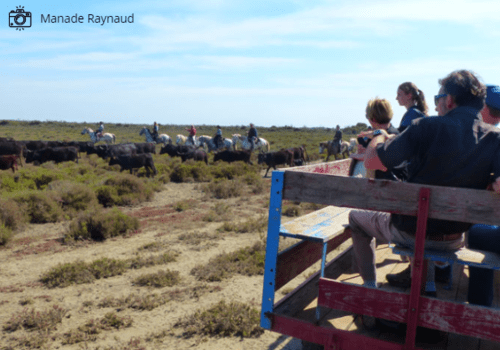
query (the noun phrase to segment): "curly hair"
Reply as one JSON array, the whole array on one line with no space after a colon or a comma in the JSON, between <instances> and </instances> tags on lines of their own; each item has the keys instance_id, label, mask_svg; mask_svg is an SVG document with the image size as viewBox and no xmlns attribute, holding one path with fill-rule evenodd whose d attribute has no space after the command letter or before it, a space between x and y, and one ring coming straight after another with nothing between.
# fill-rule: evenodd
<instances>
[{"instance_id":1,"label":"curly hair","mask_svg":"<svg viewBox=\"0 0 500 350\"><path fill-rule=\"evenodd\" d=\"M384 99L375 98L370 100L367 105L366 110L366 115L367 119L372 120L380 124L385 124L389 123L392 119L393 115L392 107L388 100Z\"/></svg>"},{"instance_id":2,"label":"curly hair","mask_svg":"<svg viewBox=\"0 0 500 350\"><path fill-rule=\"evenodd\" d=\"M467 70L458 70L451 73L444 78L439 80L439 84L443 87L445 93L451 96L457 106L465 106L482 109L484 105L486 97L486 86L481 82L479 78L474 72Z\"/></svg>"},{"instance_id":3,"label":"curly hair","mask_svg":"<svg viewBox=\"0 0 500 350\"><path fill-rule=\"evenodd\" d=\"M410 82L406 82L401 84L398 88L398 89L402 90L405 94L409 94L410 93L412 97L412 99L416 104L417 109L427 116L428 114L428 107L426 102L425 99L424 93L420 90L417 87L414 83Z\"/></svg>"}]
</instances>

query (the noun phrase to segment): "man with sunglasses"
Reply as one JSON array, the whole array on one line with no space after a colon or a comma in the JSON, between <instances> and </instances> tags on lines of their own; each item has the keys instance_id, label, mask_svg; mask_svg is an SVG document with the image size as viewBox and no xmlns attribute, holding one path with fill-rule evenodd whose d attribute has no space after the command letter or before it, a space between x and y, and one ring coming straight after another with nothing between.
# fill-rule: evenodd
<instances>
[{"instance_id":1,"label":"man with sunglasses","mask_svg":"<svg viewBox=\"0 0 500 350\"><path fill-rule=\"evenodd\" d=\"M471 71L462 70L451 73L439 82L441 86L440 94L447 94L436 99L438 103L442 103L447 112L441 118L418 118L401 134L390 139L384 131L378 135L367 149L364 164L367 169L387 171L407 160L413 161L408 176L408 182L422 184L480 189L485 189L491 181L492 172L496 181L494 185L500 194L500 130L483 122L479 113L483 107L486 95L486 88ZM414 246L416 227L416 217L369 211L356 210L350 212L349 221L352 232L354 253L358 268L366 286L376 287L375 250L375 238L379 241L396 243L408 246ZM464 239L463 233L469 229L470 224L445 220L428 219L425 248L444 250L455 250L462 246Z\"/></svg>"}]
</instances>

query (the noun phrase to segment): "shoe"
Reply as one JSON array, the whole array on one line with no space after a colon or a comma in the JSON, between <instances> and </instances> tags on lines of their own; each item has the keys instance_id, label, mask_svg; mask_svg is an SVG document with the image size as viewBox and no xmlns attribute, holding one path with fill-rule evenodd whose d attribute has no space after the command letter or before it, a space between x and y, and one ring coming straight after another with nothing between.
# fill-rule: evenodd
<instances>
[{"instance_id":1,"label":"shoe","mask_svg":"<svg viewBox=\"0 0 500 350\"><path fill-rule=\"evenodd\" d=\"M449 265L443 268L435 267L435 278L436 282L447 283L449 283L450 279L451 269L451 265Z\"/></svg>"},{"instance_id":2,"label":"shoe","mask_svg":"<svg viewBox=\"0 0 500 350\"><path fill-rule=\"evenodd\" d=\"M407 268L399 273L395 274L388 274L387 273L386 278L390 285L398 287L407 288L411 286L411 268L410 264Z\"/></svg>"}]
</instances>

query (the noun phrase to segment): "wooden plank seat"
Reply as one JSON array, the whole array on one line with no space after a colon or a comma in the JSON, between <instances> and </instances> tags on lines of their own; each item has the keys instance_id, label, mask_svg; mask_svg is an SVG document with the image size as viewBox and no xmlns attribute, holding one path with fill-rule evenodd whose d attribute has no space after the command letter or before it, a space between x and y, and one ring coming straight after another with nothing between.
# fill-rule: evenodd
<instances>
[{"instance_id":1,"label":"wooden plank seat","mask_svg":"<svg viewBox=\"0 0 500 350\"><path fill-rule=\"evenodd\" d=\"M281 224L281 201L286 200L315 203L347 208L354 208L417 216L417 227L415 249L415 268L412 272L412 285L410 294L371 289L323 277L319 278L318 305L332 309L383 318L408 324L404 346L389 342L371 347L375 349L415 349L415 336L417 326L430 328L500 342L500 310L424 297L420 294L422 283L424 259L424 241L428 218L495 225L500 225L500 203L498 195L488 191L461 188L443 187L339 176L329 170L341 167L335 163L319 169L311 167L304 169L296 168L292 171L273 172L269 216L266 261L261 319L261 327L277 331L277 320L283 320L290 335L296 325L293 320L284 319L274 312L274 293L285 275L287 281L292 276L285 262L297 266L310 259L307 250L295 250L293 254L286 252L278 253L278 235L299 235L289 227ZM352 342L365 337L340 330L320 330L310 340L324 345L341 344L347 349L356 349ZM300 228L300 235L306 232L309 240L323 241L323 237L315 235L320 230L319 219L317 228L309 231L304 227ZM459 256L452 258L462 261L474 261L483 264L490 264L486 253L483 258L477 256L473 259ZM328 332L328 339L321 338L321 332ZM440 260L438 256L428 256L434 260Z\"/></svg>"},{"instance_id":2,"label":"wooden plank seat","mask_svg":"<svg viewBox=\"0 0 500 350\"><path fill-rule=\"evenodd\" d=\"M280 226L280 236L289 237L322 244L321 262L320 277L324 277L324 270L325 270L328 242L344 233L347 226L350 209L342 208L332 206L328 206L324 208L288 222ZM316 311L316 316L318 320L321 316L319 306Z\"/></svg>"},{"instance_id":3,"label":"wooden plank seat","mask_svg":"<svg viewBox=\"0 0 500 350\"><path fill-rule=\"evenodd\" d=\"M457 263L463 265L495 270L500 270L500 255L492 252L488 252L480 250L475 250L464 247L456 251L441 251L428 249L424 250L424 259L432 261L448 262L452 268L454 263ZM392 246L392 249L395 254L406 256L413 257L414 253L413 249L401 246L396 244ZM450 273L449 283L447 289L451 288L452 284L452 273Z\"/></svg>"}]
</instances>

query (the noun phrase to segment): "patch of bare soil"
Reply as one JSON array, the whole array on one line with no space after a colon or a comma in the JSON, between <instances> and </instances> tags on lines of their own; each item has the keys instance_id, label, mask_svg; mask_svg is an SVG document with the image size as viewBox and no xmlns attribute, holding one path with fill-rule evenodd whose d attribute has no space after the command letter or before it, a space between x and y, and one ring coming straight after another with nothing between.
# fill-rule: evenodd
<instances>
[{"instance_id":1,"label":"patch of bare soil","mask_svg":"<svg viewBox=\"0 0 500 350\"><path fill-rule=\"evenodd\" d=\"M90 242L68 245L62 244L61 238L69 224L65 223L37 225L31 225L15 236L8 246L0 250L0 349L17 349L20 339L33 333L23 330L8 332L3 328L14 315L20 313L22 309L44 311L56 305L68 310L56 331L52 332L53 339L43 346L48 349L139 349L135 347L123 347L132 339L140 339L144 349L186 349L190 348L216 350L225 349L300 349L300 341L267 331L258 338L242 339L234 337L218 338L182 337L182 330L171 328L178 320L199 310L203 310L223 300L249 303L260 310L262 290L262 276L248 277L237 275L221 282L205 283L197 281L189 272L198 264L207 264L209 259L223 252L230 252L252 245L260 239L263 233L237 233L217 232L222 222L209 222L202 220L219 200L207 199L199 184L178 184L170 183L149 202L130 208L120 208L125 212L138 218L141 223L140 229L126 237L96 243ZM79 260L90 262L104 257L123 260L142 255L160 253L167 250L179 252L176 262L128 271L121 275L97 280L93 283L50 289L39 282L41 275L60 263L70 263ZM96 336L98 340L68 345L62 344L63 335L94 319L99 319L109 312L114 312L121 317L130 317L133 326L127 328L106 330ZM173 293L179 290L186 294L149 311L130 308L97 307L106 298L121 298L132 294L139 295ZM269 193L224 200L229 206L230 216L235 222L266 215ZM180 285L161 288L151 288L134 285L133 281L138 277L166 269L179 272L181 279ZM178 238L187 233L206 234L207 240L195 241ZM144 252L141 248L154 243L161 248L159 252ZM178 211L173 207L180 201L187 201L189 209ZM143 342L148 335L164 332L155 342ZM186 292L207 285L209 292L199 294Z\"/></svg>"}]
</instances>

